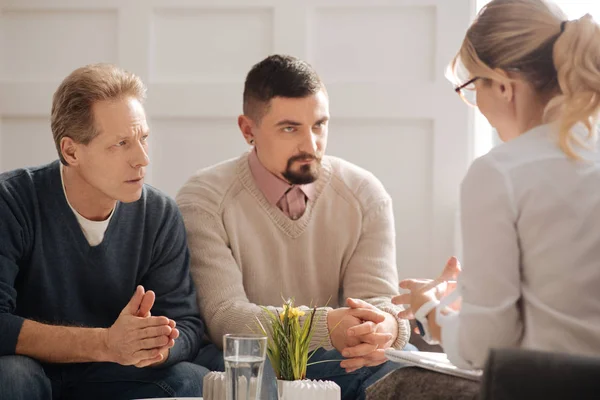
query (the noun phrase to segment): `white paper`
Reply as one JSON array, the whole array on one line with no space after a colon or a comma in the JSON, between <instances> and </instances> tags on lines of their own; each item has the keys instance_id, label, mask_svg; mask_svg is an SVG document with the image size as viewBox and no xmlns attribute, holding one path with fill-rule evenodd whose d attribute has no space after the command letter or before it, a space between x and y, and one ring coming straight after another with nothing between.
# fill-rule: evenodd
<instances>
[{"instance_id":1,"label":"white paper","mask_svg":"<svg viewBox=\"0 0 600 400\"><path fill-rule=\"evenodd\" d=\"M483 371L481 370L470 370L458 368L449 361L445 353L410 351L397 350L395 349L387 349L385 353L388 359L395 362L404 363L445 374L464 378L477 381L480 381Z\"/></svg>"}]
</instances>

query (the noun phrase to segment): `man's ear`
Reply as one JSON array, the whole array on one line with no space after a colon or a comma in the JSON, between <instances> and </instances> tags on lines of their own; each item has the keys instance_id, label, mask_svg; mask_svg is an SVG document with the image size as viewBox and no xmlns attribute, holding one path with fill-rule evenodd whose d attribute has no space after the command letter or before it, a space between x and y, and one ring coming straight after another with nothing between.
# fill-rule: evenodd
<instances>
[{"instance_id":1,"label":"man's ear","mask_svg":"<svg viewBox=\"0 0 600 400\"><path fill-rule=\"evenodd\" d=\"M69 165L73 166L78 165L79 161L79 148L80 144L76 143L72 138L68 137L63 137L60 142L60 150L63 157Z\"/></svg>"},{"instance_id":2,"label":"man's ear","mask_svg":"<svg viewBox=\"0 0 600 400\"><path fill-rule=\"evenodd\" d=\"M254 136L253 129L254 123L248 116L244 115L240 115L238 118L238 125L246 142L250 145L254 145L255 138Z\"/></svg>"}]
</instances>

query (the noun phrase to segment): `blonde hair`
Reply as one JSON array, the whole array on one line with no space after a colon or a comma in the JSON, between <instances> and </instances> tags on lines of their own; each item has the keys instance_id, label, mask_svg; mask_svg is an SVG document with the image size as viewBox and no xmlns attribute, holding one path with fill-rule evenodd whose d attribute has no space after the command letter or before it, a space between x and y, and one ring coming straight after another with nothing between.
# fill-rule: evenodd
<instances>
[{"instance_id":1,"label":"blonde hair","mask_svg":"<svg viewBox=\"0 0 600 400\"><path fill-rule=\"evenodd\" d=\"M140 78L111 64L92 64L77 69L64 79L54 94L53 98L51 116L51 128L56 148L62 163L68 165L61 152L60 144L63 137L69 137L78 143L87 144L97 136L98 132L95 127L92 109L93 104L99 101L110 100L116 100L126 97L132 97L137 99L141 102L145 101L146 89Z\"/></svg>"},{"instance_id":2,"label":"blonde hair","mask_svg":"<svg viewBox=\"0 0 600 400\"><path fill-rule=\"evenodd\" d=\"M554 4L541 0L493 0L484 7L468 30L458 53L449 65L456 78L458 67L463 66L473 76L481 76L492 79L501 77L495 69L515 71L535 89L538 94L551 97L544 111L544 122L558 122L559 132L559 146L570 158L580 159L573 148L573 144L584 146L583 142L572 133L572 128L581 122L588 130L588 138L595 138L595 127L600 109L600 27L589 14L579 19L567 22L565 14Z\"/></svg>"}]
</instances>

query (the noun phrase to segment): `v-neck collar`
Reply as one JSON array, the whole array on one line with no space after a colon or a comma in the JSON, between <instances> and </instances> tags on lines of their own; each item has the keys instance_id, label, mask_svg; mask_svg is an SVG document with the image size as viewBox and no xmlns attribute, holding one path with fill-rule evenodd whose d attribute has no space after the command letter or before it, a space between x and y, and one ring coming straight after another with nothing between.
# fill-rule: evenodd
<instances>
[{"instance_id":1,"label":"v-neck collar","mask_svg":"<svg viewBox=\"0 0 600 400\"><path fill-rule=\"evenodd\" d=\"M121 203L117 202L111 218L105 232L102 242L95 246L91 246L86 238L73 210L71 208L66 197L66 195L62 185L62 181L60 173L60 161L58 160L51 164L52 172L49 184L52 193L56 203L56 209L60 210L59 220L68 225L78 248L87 256L99 252L105 251L109 244L118 219Z\"/></svg>"},{"instance_id":2,"label":"v-neck collar","mask_svg":"<svg viewBox=\"0 0 600 400\"><path fill-rule=\"evenodd\" d=\"M250 192L260 205L267 213L273 222L283 231L293 238L299 237L305 230L309 224L312 215L312 211L318 202L318 199L327 185L330 183L332 176L332 171L331 164L325 156L322 161L322 167L320 176L314 183L314 194L312 200L307 202L306 209L302 216L296 220L291 219L275 205L271 204L254 180L250 167L248 158L250 153L247 153L238 160L237 168L238 176L243 186Z\"/></svg>"}]
</instances>

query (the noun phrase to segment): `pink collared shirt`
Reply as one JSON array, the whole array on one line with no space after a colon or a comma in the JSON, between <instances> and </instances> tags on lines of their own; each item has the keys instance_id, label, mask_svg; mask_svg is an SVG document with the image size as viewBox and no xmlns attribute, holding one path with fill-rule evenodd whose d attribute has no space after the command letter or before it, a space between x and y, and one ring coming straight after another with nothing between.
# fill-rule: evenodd
<instances>
[{"instance_id":1,"label":"pink collared shirt","mask_svg":"<svg viewBox=\"0 0 600 400\"><path fill-rule=\"evenodd\" d=\"M270 203L278 208L291 219L296 220L300 218L305 212L307 200L313 199L315 190L314 183L302 185L291 185L273 174L264 167L258 158L255 150L250 153L248 158L249 166L253 177L258 187Z\"/></svg>"}]
</instances>

